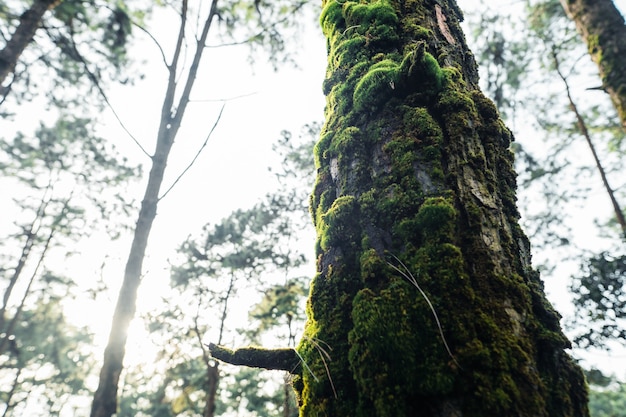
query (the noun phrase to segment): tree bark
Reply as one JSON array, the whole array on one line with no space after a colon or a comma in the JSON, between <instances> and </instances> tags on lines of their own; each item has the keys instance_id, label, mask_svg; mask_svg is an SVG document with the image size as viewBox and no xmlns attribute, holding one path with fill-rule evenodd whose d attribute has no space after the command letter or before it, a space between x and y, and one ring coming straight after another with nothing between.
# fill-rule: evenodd
<instances>
[{"instance_id":1,"label":"tree bark","mask_svg":"<svg viewBox=\"0 0 626 417\"><path fill-rule=\"evenodd\" d=\"M515 193L516 181L509 144L513 139L494 106L479 90L477 67L458 23L463 17L455 1L380 0L364 2L325 0L320 21L327 39L328 68L323 87L327 96L326 121L314 154L319 175L310 202L317 233L317 273L311 285L305 333L297 350L303 361L302 375L294 381L303 416L484 416L491 415L525 417L588 416L586 388L582 372L565 351L570 345L560 328L559 317L545 298L539 274L531 266L529 242L520 228Z\"/></svg>"},{"instance_id":2,"label":"tree bark","mask_svg":"<svg viewBox=\"0 0 626 417\"><path fill-rule=\"evenodd\" d=\"M29 43L32 41L37 30L40 26L44 15L47 11L57 6L61 2L57 0L35 0L32 5L20 18L20 22L15 31L5 46L0 52L0 85L1 87L8 75L13 72L19 58Z\"/></svg>"},{"instance_id":3,"label":"tree bark","mask_svg":"<svg viewBox=\"0 0 626 417\"><path fill-rule=\"evenodd\" d=\"M618 113L622 126L626 131L626 28L624 19L612 0L561 0L562 5L567 14L574 22L584 41L593 60L598 66L603 88L609 95Z\"/></svg>"}]
</instances>

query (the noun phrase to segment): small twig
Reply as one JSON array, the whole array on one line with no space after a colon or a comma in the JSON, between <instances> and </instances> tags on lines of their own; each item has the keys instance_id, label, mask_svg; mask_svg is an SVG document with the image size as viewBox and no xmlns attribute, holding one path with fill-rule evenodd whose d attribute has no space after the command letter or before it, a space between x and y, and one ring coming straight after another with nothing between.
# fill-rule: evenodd
<instances>
[{"instance_id":1,"label":"small twig","mask_svg":"<svg viewBox=\"0 0 626 417\"><path fill-rule=\"evenodd\" d=\"M571 94L569 83L567 77L561 72L560 63L556 49L552 48L551 54L555 65L555 69L559 77L564 83L566 93L569 103L569 108L575 114L577 125L582 135L585 139L592 155L597 169L599 173L605 189L609 197L617 220L622 230L623 238L626 239L626 218L622 209L615 196L614 190L610 187L606 173L592 140L585 121L578 109Z\"/></svg>"},{"instance_id":2,"label":"small twig","mask_svg":"<svg viewBox=\"0 0 626 417\"><path fill-rule=\"evenodd\" d=\"M167 69L168 66L169 67L165 53L157 39L145 28L137 23L131 19L131 23L145 33L154 43L158 49L161 55L163 61Z\"/></svg>"},{"instance_id":3,"label":"small twig","mask_svg":"<svg viewBox=\"0 0 626 417\"><path fill-rule=\"evenodd\" d=\"M427 303L434 317L439 330L440 335L445 348L450 356L457 366L462 369L462 368L452 353L448 345L443 332L442 326L439 319L435 309L431 302L425 293L418 284L416 279L407 267L399 258L392 254L390 254L404 269L404 271L399 268L391 263L387 262L388 265L398 272L410 283L417 288Z\"/></svg>"},{"instance_id":4,"label":"small twig","mask_svg":"<svg viewBox=\"0 0 626 417\"><path fill-rule=\"evenodd\" d=\"M96 88L106 104L121 127L135 143L146 156L153 158L145 149L134 135L130 131L123 122L118 114L110 102L106 94L101 86L97 76L90 70L86 61L82 55L78 50L73 38L74 37L70 37L71 45L74 53L81 63L88 77Z\"/></svg>"},{"instance_id":5,"label":"small twig","mask_svg":"<svg viewBox=\"0 0 626 417\"><path fill-rule=\"evenodd\" d=\"M162 196L161 195L158 199L160 202L175 186L187 172L195 163L198 158L206 146L211 136L218 124L220 120L226 104L224 103L222 106L217 118L201 147L199 149L195 155L187 166L175 180Z\"/></svg>"}]
</instances>

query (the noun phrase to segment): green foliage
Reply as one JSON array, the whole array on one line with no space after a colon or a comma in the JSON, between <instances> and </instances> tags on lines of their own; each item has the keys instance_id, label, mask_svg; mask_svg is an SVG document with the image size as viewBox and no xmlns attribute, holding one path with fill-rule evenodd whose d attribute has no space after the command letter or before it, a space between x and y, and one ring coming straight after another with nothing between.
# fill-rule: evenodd
<instances>
[{"instance_id":1,"label":"green foliage","mask_svg":"<svg viewBox=\"0 0 626 417\"><path fill-rule=\"evenodd\" d=\"M300 32L302 18L307 16L309 2L300 0L281 0L277 1L259 0L232 0L218 3L216 16L219 22L219 30L218 39L225 43L246 44L250 49L251 53L249 57L251 62L263 52L263 58L268 58L276 70L279 64L290 61L293 54L287 46L294 46L293 41L297 39Z\"/></svg>"},{"instance_id":2,"label":"green foliage","mask_svg":"<svg viewBox=\"0 0 626 417\"><path fill-rule=\"evenodd\" d=\"M603 389L592 388L590 392L590 398L589 405L591 417L626 417L626 384L620 383L615 387Z\"/></svg>"},{"instance_id":3,"label":"green foliage","mask_svg":"<svg viewBox=\"0 0 626 417\"><path fill-rule=\"evenodd\" d=\"M51 414L59 412L71 396L86 394L84 383L93 364L87 345L93 342L84 329L77 329L68 323L62 311L63 302L71 301L77 284L70 278L56 272L63 267L53 260L57 255L69 260L81 239L109 227L113 238L122 226L109 220L126 207L119 186L127 184L137 171L99 136L95 134L92 120L68 115L50 126L41 124L34 134L19 133L12 139L0 139L0 170L3 174L2 187L11 191L13 202L3 201L4 209L13 214L3 219L2 249L0 275L3 299L0 309L0 353L6 354L8 374L3 383L14 385L1 390L8 394L2 399L14 415L19 415L21 407L31 407L39 401L48 402Z\"/></svg>"},{"instance_id":4,"label":"green foliage","mask_svg":"<svg viewBox=\"0 0 626 417\"><path fill-rule=\"evenodd\" d=\"M75 327L68 323L64 314L60 298L53 298L43 292L38 295L36 300L22 311L20 319L10 332L10 337L4 334L0 340L3 362L0 401L5 409L5 416L34 415L32 416L57 415L66 408L66 401L89 393L85 382L94 364L89 348L93 341L91 335L84 329Z\"/></svg>"},{"instance_id":5,"label":"green foliage","mask_svg":"<svg viewBox=\"0 0 626 417\"><path fill-rule=\"evenodd\" d=\"M624 295L626 291L626 256L614 256L605 252L586 258L581 265L581 273L574 277L570 288L575 295L574 302L577 308L576 314L579 319L585 321L590 320L594 323L594 327L576 335L575 341L581 346L602 345L603 341L608 339L623 340L626 335L624 324L626 317L626 299Z\"/></svg>"},{"instance_id":6,"label":"green foliage","mask_svg":"<svg viewBox=\"0 0 626 417\"><path fill-rule=\"evenodd\" d=\"M124 82L129 80L129 73L122 73L128 67L129 59L127 52L132 34L133 22L141 25L146 14L151 11L152 5L148 6L139 2L110 0L96 5L93 0L87 1L68 0L60 2L48 13L44 14L39 30L35 39L26 49L19 60L11 81L6 83L8 88L2 93L5 97L10 93L17 102L42 94L41 89L47 90L47 97L52 104L79 99L86 100L91 94L85 94L85 89L89 90L94 87L93 82L104 84L112 80ZM32 2L11 2L11 11L1 16L10 34L19 23L19 17ZM59 87L70 83L73 87L73 95L66 89ZM50 84L41 79L41 73L46 74ZM94 88L93 93L100 94Z\"/></svg>"},{"instance_id":7,"label":"green foliage","mask_svg":"<svg viewBox=\"0 0 626 417\"><path fill-rule=\"evenodd\" d=\"M305 320L304 312L302 308L302 300L307 296L308 284L304 279L290 279L283 284L277 284L265 290L263 297L252 309L249 314L251 319L255 320L258 324L255 326L255 332L263 333L276 328L284 324L288 325L289 335L288 344L292 345L295 344L295 335L291 328L297 323L301 323Z\"/></svg>"}]
</instances>

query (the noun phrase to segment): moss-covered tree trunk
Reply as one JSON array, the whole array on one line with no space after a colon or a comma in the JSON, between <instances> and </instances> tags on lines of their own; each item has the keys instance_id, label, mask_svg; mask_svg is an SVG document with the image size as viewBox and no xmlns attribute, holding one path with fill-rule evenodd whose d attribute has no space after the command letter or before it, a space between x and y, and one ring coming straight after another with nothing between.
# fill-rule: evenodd
<instances>
[{"instance_id":1,"label":"moss-covered tree trunk","mask_svg":"<svg viewBox=\"0 0 626 417\"><path fill-rule=\"evenodd\" d=\"M324 88L327 95L326 122L315 151L318 176L310 205L317 230L317 273L311 288L306 329L298 351L306 365L294 385L299 395L302 416L482 416L587 416L584 376L564 350L570 345L559 327L559 317L546 300L538 273L531 268L528 241L518 225L510 131L503 124L494 105L479 91L476 65L459 26L462 15L454 0L358 1L325 0L320 21L328 41L328 68Z\"/></svg>"},{"instance_id":2,"label":"moss-covered tree trunk","mask_svg":"<svg viewBox=\"0 0 626 417\"><path fill-rule=\"evenodd\" d=\"M626 129L626 27L624 19L612 0L560 0L563 7L570 18L575 22L576 26L588 48L591 57L598 66L604 89L609 95L616 108L623 127Z\"/></svg>"}]
</instances>

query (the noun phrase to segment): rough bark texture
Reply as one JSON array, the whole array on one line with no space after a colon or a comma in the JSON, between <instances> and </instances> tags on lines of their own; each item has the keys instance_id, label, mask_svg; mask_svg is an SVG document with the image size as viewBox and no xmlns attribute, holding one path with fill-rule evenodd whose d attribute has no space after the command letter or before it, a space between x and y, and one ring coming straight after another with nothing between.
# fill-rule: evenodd
<instances>
[{"instance_id":1,"label":"rough bark texture","mask_svg":"<svg viewBox=\"0 0 626 417\"><path fill-rule=\"evenodd\" d=\"M45 12L53 8L61 2L54 0L35 0L32 5L20 18L20 22L14 33L0 52L0 86L3 84L7 76L12 73L19 58L26 47L33 39L36 32L40 25Z\"/></svg>"},{"instance_id":2,"label":"rough bark texture","mask_svg":"<svg viewBox=\"0 0 626 417\"><path fill-rule=\"evenodd\" d=\"M318 178L310 202L317 233L317 274L311 286L305 334L297 350L307 364L294 382L301 406L301 416L530 416L534 417L587 416L585 383L581 372L564 350L570 345L560 329L559 316L546 300L538 273L531 268L528 240L519 227L515 196L516 180L509 146L513 136L500 119L495 106L479 91L476 65L459 26L462 15L454 1L386 0L360 2L324 0L321 23L328 40L328 68L323 90L327 95L326 122L315 150Z\"/></svg>"},{"instance_id":3,"label":"rough bark texture","mask_svg":"<svg viewBox=\"0 0 626 417\"><path fill-rule=\"evenodd\" d=\"M588 47L589 53L598 66L604 89L610 96L616 108L623 127L626 129L626 28L623 16L619 12L612 0L560 0L566 12L575 23Z\"/></svg>"}]
</instances>

